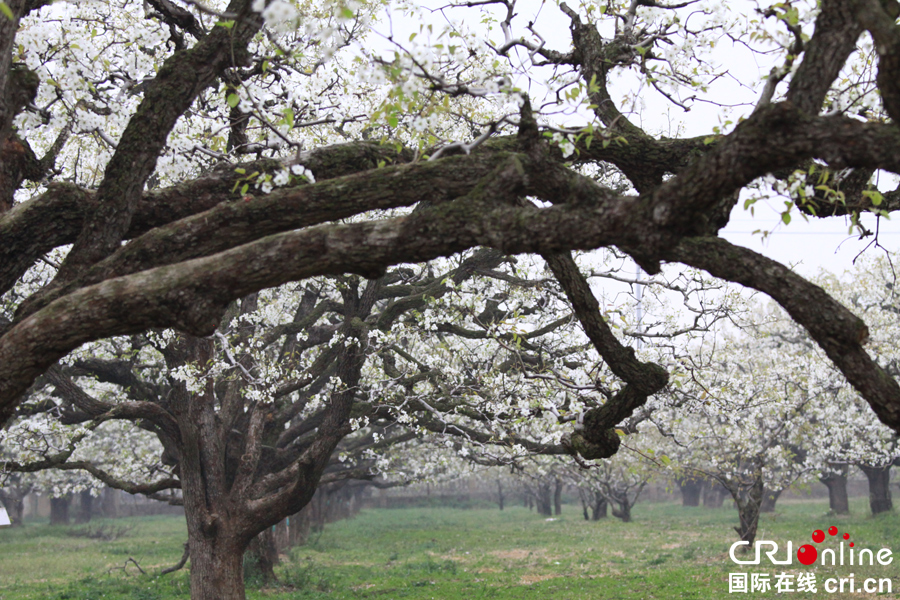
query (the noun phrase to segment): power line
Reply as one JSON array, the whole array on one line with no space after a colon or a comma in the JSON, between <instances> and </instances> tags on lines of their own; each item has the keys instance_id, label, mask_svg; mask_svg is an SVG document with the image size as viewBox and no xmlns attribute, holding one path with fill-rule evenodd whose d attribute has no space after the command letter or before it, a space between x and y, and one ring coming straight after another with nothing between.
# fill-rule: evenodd
<instances>
[{"instance_id":1,"label":"power line","mask_svg":"<svg viewBox=\"0 0 900 600\"><path fill-rule=\"evenodd\" d=\"M769 233L767 237L790 235L841 235L849 238L858 237L858 234L849 234L845 232L786 232L779 231ZM735 231L725 230L720 233L727 235L730 234L762 234L765 232L759 231ZM896 232L885 232L883 231L879 233L879 237L887 235L900 235L900 231Z\"/></svg>"}]
</instances>

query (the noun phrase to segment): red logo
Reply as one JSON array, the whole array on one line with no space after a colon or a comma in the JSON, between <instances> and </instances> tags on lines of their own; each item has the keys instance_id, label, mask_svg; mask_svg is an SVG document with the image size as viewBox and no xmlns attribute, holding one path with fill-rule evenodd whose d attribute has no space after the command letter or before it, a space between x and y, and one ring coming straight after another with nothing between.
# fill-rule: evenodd
<instances>
[{"instance_id":1,"label":"red logo","mask_svg":"<svg viewBox=\"0 0 900 600\"><path fill-rule=\"evenodd\" d=\"M811 565L817 560L818 554L817 548L809 544L805 544L798 549L797 553L797 557L800 562L805 565ZM816 529L812 534L812 541L817 544L822 543L825 539L825 533L821 530ZM828 530L829 536L837 536L839 532L837 526L831 526ZM849 540L849 533L843 533L843 540ZM849 546L854 548L854 543L850 542Z\"/></svg>"}]
</instances>

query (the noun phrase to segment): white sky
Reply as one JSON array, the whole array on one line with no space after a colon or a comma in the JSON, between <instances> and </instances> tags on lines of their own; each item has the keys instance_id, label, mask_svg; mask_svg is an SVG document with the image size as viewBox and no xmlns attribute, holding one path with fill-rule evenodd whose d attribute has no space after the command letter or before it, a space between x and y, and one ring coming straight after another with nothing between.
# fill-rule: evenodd
<instances>
[{"instance_id":1,"label":"white sky","mask_svg":"<svg viewBox=\"0 0 900 600\"><path fill-rule=\"evenodd\" d=\"M823 269L838 274L851 268L853 259L873 241L872 236L861 241L856 235L848 237L848 227L844 218L815 219L805 222L795 217L789 226L778 226L779 216L775 211L757 208L757 218L751 218L749 213L738 207L733 214L732 220L723 233L723 237L736 244L744 246L792 266L802 275L813 275ZM893 253L900 243L900 227L897 222L881 218L879 244ZM752 234L753 230L774 228L774 232L765 241L760 234ZM861 220L869 230L875 231L875 217L870 215ZM873 244L866 252L885 252Z\"/></svg>"}]
</instances>

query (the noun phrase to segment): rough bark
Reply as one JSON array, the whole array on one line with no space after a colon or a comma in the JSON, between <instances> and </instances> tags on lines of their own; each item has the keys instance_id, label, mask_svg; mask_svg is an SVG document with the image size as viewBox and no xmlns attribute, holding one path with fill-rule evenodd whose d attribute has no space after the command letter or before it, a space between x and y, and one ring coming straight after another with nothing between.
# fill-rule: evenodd
<instances>
[{"instance_id":1,"label":"rough bark","mask_svg":"<svg viewBox=\"0 0 900 600\"><path fill-rule=\"evenodd\" d=\"M231 0L226 11L237 15L231 28L218 27L189 50L178 52L169 57L146 87L142 101L128 123L105 170L103 179L98 189L96 207L85 221L71 251L67 256L57 277L57 285L74 278L84 270L113 252L119 245L130 226L132 216L142 196L146 181L154 171L158 158L175 123L190 107L201 92L216 82L227 68L238 66L247 59L247 45L262 25L262 15L251 9L249 0Z\"/></svg>"},{"instance_id":2,"label":"rough bark","mask_svg":"<svg viewBox=\"0 0 900 600\"><path fill-rule=\"evenodd\" d=\"M900 427L900 385L877 364L862 347L869 336L865 323L831 297L821 288L807 281L779 263L745 248L735 246L724 240L712 238L694 238L683 242L671 253L672 257L685 263L706 270L712 275L740 283L768 294L782 306L796 322L803 326L850 382L868 402L881 421L894 429Z\"/></svg>"},{"instance_id":3,"label":"rough bark","mask_svg":"<svg viewBox=\"0 0 900 600\"><path fill-rule=\"evenodd\" d=\"M626 16L610 40L566 5L559 7L571 18L572 52L539 51L548 61L574 67L584 79L596 118L628 143L580 144L577 161L616 164L641 195L619 195L568 168L523 113L521 130L535 135L491 139L470 156L446 156L431 162L401 150L392 152L403 166L376 168L387 151L363 143L297 156L320 182L261 197L235 198L233 166L158 193L144 190L169 131L198 95L226 73L232 86L261 20L246 0L230 2L227 10L238 14L233 24L206 34L188 12L164 0L148 2L166 23L191 33L198 44L171 57L147 87L96 192L52 182L45 196L6 211L32 157L11 135L11 119L33 96L36 78L11 64L18 19L44 3L8 0L14 19L0 19L0 145L0 292L5 292L48 250L75 242L54 285L20 305L15 322L0 322L0 423L10 416L25 390L43 373L72 404L71 419L133 418L157 427L179 475L187 509L195 600L243 598L241 558L252 538L313 501L320 516L329 513L327 496L312 497L325 476L329 457L346 434L364 357L359 348L333 355L319 377L337 376L344 388L300 431L272 434L269 423L286 424L291 418L258 407L249 411L233 397L219 404L209 389L192 395L180 387L165 396L165 406L138 397L115 408L84 398L50 367L70 351L91 340L169 326L199 336L213 334L234 300L270 286L319 275L380 277L389 266L446 256L481 245L511 253L536 252L546 256L594 347L623 384L614 398L584 415L583 425L560 445L522 445L532 451L597 458L613 455L621 443L613 427L666 385L667 374L659 365L639 362L610 332L585 281L566 251L616 245L654 273L663 259L680 261L771 294L816 340L886 424L900 430L900 387L865 353L866 326L829 297L782 266L714 239L742 187L758 177L819 158L834 168L899 170L900 40L890 2L824 0L800 67L789 84L788 101L764 105L726 136L680 140L653 139L617 108L607 87L613 70L643 65L633 21ZM892 123L864 123L843 116L817 116L827 93L864 28L871 33L878 49L878 87ZM753 541L763 492L760 484L734 494L741 515L740 537ZM331 333L359 340L367 339L368 310L348 311ZM373 209L419 205L411 215L377 221L335 223ZM212 352L209 340L187 339L182 363L206 364ZM60 468L79 468L126 488L84 462L68 462L71 452L53 459ZM634 501L627 495L614 501L614 515L627 520ZM552 512L549 486L535 493L544 515ZM177 485L166 481L127 489L151 493ZM245 143L240 123L233 123L231 148ZM436 432L446 429L446 422L423 418L421 425ZM520 204L528 196L555 204L548 209ZM878 506L891 502L884 472ZM489 442L491 437L459 426L475 442ZM362 297L345 297L347 307L363 303Z\"/></svg>"},{"instance_id":4,"label":"rough bark","mask_svg":"<svg viewBox=\"0 0 900 600\"><path fill-rule=\"evenodd\" d=\"M830 512L837 515L844 515L850 513L847 486L847 479L848 465L843 465L839 472L830 472L819 477L820 481L828 488L829 494L829 504Z\"/></svg>"},{"instance_id":5,"label":"rough bark","mask_svg":"<svg viewBox=\"0 0 900 600\"><path fill-rule=\"evenodd\" d=\"M649 396L661 390L668 382L668 373L656 363L643 363L636 359L633 349L622 344L614 335L602 315L599 304L584 276L580 272L570 254L543 254L544 258L565 292L590 341L615 374L626 382L625 386L602 406L588 410L582 420L582 428L569 436L567 441L578 454L589 459L605 458L614 455L622 441L613 427L631 415L633 411L644 404Z\"/></svg>"},{"instance_id":6,"label":"rough bark","mask_svg":"<svg viewBox=\"0 0 900 600\"><path fill-rule=\"evenodd\" d=\"M190 543L190 580L191 600L246 600L243 574L243 558L245 545L236 540L220 535L209 536L203 535L194 535Z\"/></svg>"},{"instance_id":7,"label":"rough bark","mask_svg":"<svg viewBox=\"0 0 900 600\"><path fill-rule=\"evenodd\" d=\"M747 490L730 490L737 506L739 515L739 526L735 527L735 531L739 534L741 541L746 541L751 545L754 543L758 527L760 508L763 498L763 483L762 478L758 478Z\"/></svg>"},{"instance_id":8,"label":"rough bark","mask_svg":"<svg viewBox=\"0 0 900 600\"><path fill-rule=\"evenodd\" d=\"M542 252L570 247L585 248L614 244L633 249L647 268L653 269L653 257L676 242L678 235L653 226L669 222L663 213L691 213L703 207L702 197L713 203L716 193L689 182L689 173L670 179L645 201L631 199L612 202L605 192L592 183L578 184L579 176L533 166L530 170L542 170L546 177L535 182L535 192L543 190L559 200L559 186L569 181L567 197L593 196L599 209L588 209L580 201L547 209L487 206L472 199L456 200L396 221L320 227L273 236L208 258L155 269L97 284L67 295L9 329L0 341L0 410L7 417L17 399L39 373L72 348L97 337L140 331L147 327L173 326L199 334L209 334L228 301L260 288L318 274L352 271L375 275L392 263L425 260L482 243L511 252ZM772 165L814 153L866 163L861 155L886 159L878 132L897 137L876 126L828 117L802 122L804 135L789 143L762 145L765 136L748 133L754 152L774 155L749 171L744 169L725 186L732 192L742 179L764 173ZM831 330L839 322L828 318L816 338L888 425L898 425L900 388L889 378L880 376L856 349L846 354L838 351L844 337ZM747 149L737 134L733 143L709 152L718 156L705 166L723 172ZM497 195L524 192L520 169L496 175ZM838 139L860 129L868 131L866 145ZM764 123L749 119L763 129L776 125L779 120L764 111ZM66 315L76 327L59 327L58 315ZM791 109L782 106L773 113L783 119ZM770 288L753 275L748 285ZM275 272L270 267L277 262L286 267ZM133 297L141 297L142 304L128 303ZM850 362L867 367L856 371ZM421 231L430 231L428 239L422 239Z\"/></svg>"},{"instance_id":9,"label":"rough bark","mask_svg":"<svg viewBox=\"0 0 900 600\"><path fill-rule=\"evenodd\" d=\"M866 476L869 484L869 501L872 514L875 515L891 511L893 507L890 486L890 472L892 465L878 466L860 465L860 468Z\"/></svg>"},{"instance_id":10,"label":"rough bark","mask_svg":"<svg viewBox=\"0 0 900 600\"><path fill-rule=\"evenodd\" d=\"M806 46L802 61L790 84L787 99L804 112L814 114L819 111L828 91L848 57L856 46L856 42L863 29L857 20L851 3L838 0L826 0L821 3L821 11L816 20L814 32Z\"/></svg>"}]
</instances>

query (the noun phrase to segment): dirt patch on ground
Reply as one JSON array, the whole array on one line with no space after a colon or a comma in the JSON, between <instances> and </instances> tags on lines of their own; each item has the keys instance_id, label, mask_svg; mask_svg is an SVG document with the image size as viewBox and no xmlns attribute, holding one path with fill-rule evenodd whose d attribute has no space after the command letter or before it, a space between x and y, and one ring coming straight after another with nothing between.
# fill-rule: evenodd
<instances>
[{"instance_id":1,"label":"dirt patch on ground","mask_svg":"<svg viewBox=\"0 0 900 600\"><path fill-rule=\"evenodd\" d=\"M369 589L375 587L375 584L359 584L361 585L351 586L352 591L359 591Z\"/></svg>"},{"instance_id":2,"label":"dirt patch on ground","mask_svg":"<svg viewBox=\"0 0 900 600\"><path fill-rule=\"evenodd\" d=\"M542 575L525 575L520 578L520 585L529 585L543 581L555 578L561 577L561 575L553 574L546 574Z\"/></svg>"},{"instance_id":3,"label":"dirt patch on ground","mask_svg":"<svg viewBox=\"0 0 900 600\"><path fill-rule=\"evenodd\" d=\"M456 554L454 549L449 552L451 553L442 554L430 551L427 551L425 554L431 557L443 560L447 560L459 562L471 562L475 557L465 554Z\"/></svg>"},{"instance_id":4,"label":"dirt patch on ground","mask_svg":"<svg viewBox=\"0 0 900 600\"><path fill-rule=\"evenodd\" d=\"M502 560L524 560L530 558L552 559L553 557L547 555L546 549L522 549L500 550L490 552L491 555Z\"/></svg>"}]
</instances>

